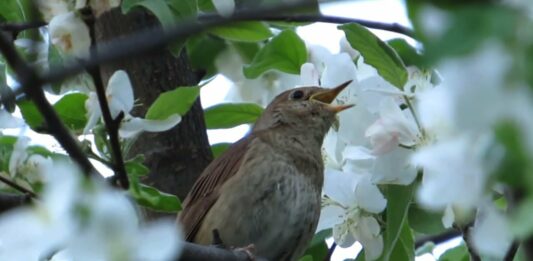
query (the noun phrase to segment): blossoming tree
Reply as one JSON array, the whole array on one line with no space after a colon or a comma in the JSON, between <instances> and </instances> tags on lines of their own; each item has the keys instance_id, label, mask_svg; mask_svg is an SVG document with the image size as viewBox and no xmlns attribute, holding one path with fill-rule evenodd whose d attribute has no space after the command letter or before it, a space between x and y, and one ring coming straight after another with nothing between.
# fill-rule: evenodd
<instances>
[{"instance_id":1,"label":"blossoming tree","mask_svg":"<svg viewBox=\"0 0 533 261\"><path fill-rule=\"evenodd\" d=\"M533 24L533 4L525 0L454 3L447 1L407 0L406 5L413 27L321 15L318 1L150 0L5 0L0 9L0 96L0 260L149 260L198 259L246 260L234 252L213 248L195 251L202 247L182 242L179 225L156 217L177 215L181 200L208 162L225 150L230 144L208 144L206 130L253 123L274 95L293 86L334 86L352 79L350 86L337 98L337 102L358 105L342 113L322 144L325 175L321 216L315 238L301 260L323 260L329 258L337 246L347 248L358 242L363 248L349 257L358 260L414 260L417 256L432 252L434 245L459 236L464 242L440 256L438 260L533 260L532 192L533 124L533 77L533 36L528 30ZM335 23L344 34L338 54L304 42L295 29L313 22ZM199 89L219 73L233 82L228 102L201 109ZM33 144L27 129L55 138L63 149L46 148ZM392 31L413 38L415 46L400 38L384 41L373 34L368 28ZM98 161L115 175L104 179L94 165ZM52 105L46 92L58 98ZM333 237L334 243L328 247L324 239Z\"/></svg>"}]
</instances>

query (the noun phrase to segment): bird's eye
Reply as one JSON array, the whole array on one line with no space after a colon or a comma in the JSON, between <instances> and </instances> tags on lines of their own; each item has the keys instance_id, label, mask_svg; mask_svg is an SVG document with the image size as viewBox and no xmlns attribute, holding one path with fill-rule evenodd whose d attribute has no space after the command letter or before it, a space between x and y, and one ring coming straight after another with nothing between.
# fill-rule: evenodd
<instances>
[{"instance_id":1,"label":"bird's eye","mask_svg":"<svg viewBox=\"0 0 533 261\"><path fill-rule=\"evenodd\" d=\"M293 100L298 100L304 97L304 92L300 90L295 90L297 91L292 92L291 96L289 97Z\"/></svg>"}]
</instances>

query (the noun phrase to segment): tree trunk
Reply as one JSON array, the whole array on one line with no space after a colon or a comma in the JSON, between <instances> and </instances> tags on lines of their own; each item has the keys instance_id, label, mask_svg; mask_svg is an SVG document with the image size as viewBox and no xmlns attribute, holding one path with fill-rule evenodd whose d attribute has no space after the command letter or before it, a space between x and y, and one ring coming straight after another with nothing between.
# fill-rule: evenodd
<instances>
[{"instance_id":1,"label":"tree trunk","mask_svg":"<svg viewBox=\"0 0 533 261\"><path fill-rule=\"evenodd\" d=\"M176 195L183 200L196 179L212 159L212 154L209 146L200 99L197 99L191 109L182 119L181 123L169 131L157 133L144 133L137 139L126 157L132 157L138 154L145 154L145 163L150 169L150 174L144 182L165 192ZM180 57L176 58L167 49L161 48L146 56L136 57L111 64L101 65L100 70L105 86L110 76L117 70L122 69L127 71L132 83L137 106L132 113L136 116L143 117L149 107L161 92L171 90L179 86L196 86L199 80L190 67L185 52L181 53ZM136 10L124 16L119 9L115 9L100 16L95 23L96 42L104 42L108 40L130 34L143 29L159 25L156 18L146 11Z\"/></svg>"}]
</instances>

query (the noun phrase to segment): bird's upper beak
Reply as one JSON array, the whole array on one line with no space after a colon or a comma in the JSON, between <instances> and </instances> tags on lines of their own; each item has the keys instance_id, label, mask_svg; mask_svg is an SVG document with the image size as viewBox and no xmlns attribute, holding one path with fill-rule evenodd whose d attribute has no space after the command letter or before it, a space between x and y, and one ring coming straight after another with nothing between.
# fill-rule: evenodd
<instances>
[{"instance_id":1,"label":"bird's upper beak","mask_svg":"<svg viewBox=\"0 0 533 261\"><path fill-rule=\"evenodd\" d=\"M331 105L331 102L336 98L338 94L348 86L352 81L353 80L349 80L332 89L331 89L314 94L309 98L312 100L317 101L326 104L325 108L333 112L337 113L346 109L350 108L354 106L353 104L337 105Z\"/></svg>"}]
</instances>

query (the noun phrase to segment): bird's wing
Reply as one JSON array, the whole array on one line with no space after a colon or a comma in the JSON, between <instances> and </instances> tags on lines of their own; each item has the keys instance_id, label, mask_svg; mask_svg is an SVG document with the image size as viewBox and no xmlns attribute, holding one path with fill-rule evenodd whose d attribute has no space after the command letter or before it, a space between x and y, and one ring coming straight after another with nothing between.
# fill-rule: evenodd
<instances>
[{"instance_id":1,"label":"bird's wing","mask_svg":"<svg viewBox=\"0 0 533 261\"><path fill-rule=\"evenodd\" d=\"M183 209L178 218L184 228L187 241L193 241L202 223L203 219L211 207L218 198L218 190L225 182L237 172L247 150L248 145L252 139L252 134L235 143L224 153L213 161L208 166L202 173L183 202Z\"/></svg>"}]
</instances>

